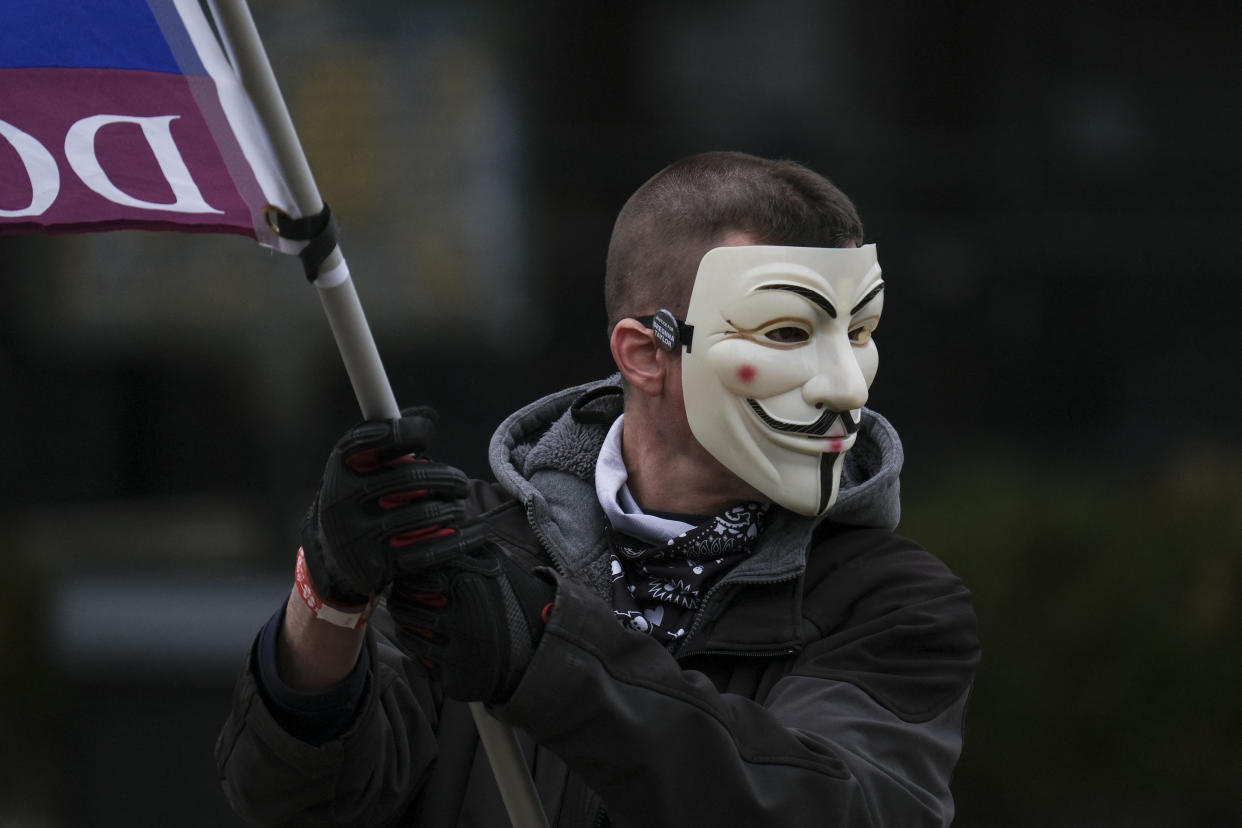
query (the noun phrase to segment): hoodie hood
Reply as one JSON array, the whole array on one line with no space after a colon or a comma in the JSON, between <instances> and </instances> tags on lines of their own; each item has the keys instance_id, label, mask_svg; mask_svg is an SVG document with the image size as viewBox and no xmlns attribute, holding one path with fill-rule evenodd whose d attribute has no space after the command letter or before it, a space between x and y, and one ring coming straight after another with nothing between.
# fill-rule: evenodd
<instances>
[{"instance_id":1,"label":"hoodie hood","mask_svg":"<svg viewBox=\"0 0 1242 828\"><path fill-rule=\"evenodd\" d=\"M622 410L622 389L619 374L605 380L581 385L545 397L513 413L499 426L490 443L489 460L495 478L506 491L529 506L543 497L541 480L559 479L558 487L568 484L563 475L587 484L594 498L594 475L596 460L609 427ZM787 513L782 521L801 528L807 535L823 519L844 525L895 529L900 517L899 476L904 457L901 441L892 426L878 413L864 408L859 436L853 448L844 457L838 501L820 518L807 518Z\"/></svg>"}]
</instances>

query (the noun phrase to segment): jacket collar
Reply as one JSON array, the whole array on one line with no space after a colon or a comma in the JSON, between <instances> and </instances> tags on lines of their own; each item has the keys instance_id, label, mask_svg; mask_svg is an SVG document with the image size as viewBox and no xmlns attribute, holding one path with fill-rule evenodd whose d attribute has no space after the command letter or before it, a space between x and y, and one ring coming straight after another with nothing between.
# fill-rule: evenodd
<instances>
[{"instance_id":1,"label":"jacket collar","mask_svg":"<svg viewBox=\"0 0 1242 828\"><path fill-rule=\"evenodd\" d=\"M502 487L525 505L530 523L562 571L587 576L607 595L607 568L594 565L607 555L603 514L594 489L595 463L610 424L622 412L621 378L616 374L604 380L573 387L540 399L509 416L494 433L488 453L492 469ZM846 458L838 502L821 518L806 518L777 507L753 555L733 569L721 583L768 582L794 578L804 570L812 533L820 521L893 529L899 517L899 474L903 457L900 441L893 427L877 413L864 408L859 440Z\"/></svg>"}]
</instances>

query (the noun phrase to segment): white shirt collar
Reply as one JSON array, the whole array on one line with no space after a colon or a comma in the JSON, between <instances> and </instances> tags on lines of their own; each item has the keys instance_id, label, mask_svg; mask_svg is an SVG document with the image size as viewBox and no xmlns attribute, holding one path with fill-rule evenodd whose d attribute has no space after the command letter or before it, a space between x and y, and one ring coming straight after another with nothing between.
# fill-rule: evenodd
<instances>
[{"instance_id":1,"label":"white shirt collar","mask_svg":"<svg viewBox=\"0 0 1242 828\"><path fill-rule=\"evenodd\" d=\"M607 518L615 530L647 543L663 543L694 528L693 524L646 514L635 501L627 485L628 473L622 456L622 415L615 420L606 437L597 460L595 478L597 496Z\"/></svg>"}]
</instances>

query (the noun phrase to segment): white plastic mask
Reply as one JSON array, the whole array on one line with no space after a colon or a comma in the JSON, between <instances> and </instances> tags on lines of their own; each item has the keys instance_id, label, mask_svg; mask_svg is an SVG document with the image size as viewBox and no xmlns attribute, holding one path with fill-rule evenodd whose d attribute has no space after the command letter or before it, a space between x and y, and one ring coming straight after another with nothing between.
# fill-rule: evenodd
<instances>
[{"instance_id":1,"label":"white plastic mask","mask_svg":"<svg viewBox=\"0 0 1242 828\"><path fill-rule=\"evenodd\" d=\"M756 245L714 248L701 260L685 322L693 328L690 348L683 354L682 381L688 422L696 439L724 466L774 502L803 515L819 515L836 501L843 455L854 444L863 406L878 366L878 353L871 337L883 308L883 283L874 244L858 248L812 248Z\"/></svg>"}]
</instances>

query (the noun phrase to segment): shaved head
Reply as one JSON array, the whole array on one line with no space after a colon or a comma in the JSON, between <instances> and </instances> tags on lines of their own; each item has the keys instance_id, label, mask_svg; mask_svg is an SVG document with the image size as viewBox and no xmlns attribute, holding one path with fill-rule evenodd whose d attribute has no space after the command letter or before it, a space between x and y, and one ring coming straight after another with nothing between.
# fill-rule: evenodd
<instances>
[{"instance_id":1,"label":"shaved head","mask_svg":"<svg viewBox=\"0 0 1242 828\"><path fill-rule=\"evenodd\" d=\"M863 243L863 225L851 201L826 178L795 162L770 160L735 152L713 152L690 156L665 168L640 187L619 212L610 241L605 274L605 300L610 330L622 318L650 314L663 307L683 319L700 260L707 251L723 244L727 236L745 235L751 243L811 247L844 247Z\"/></svg>"}]
</instances>

